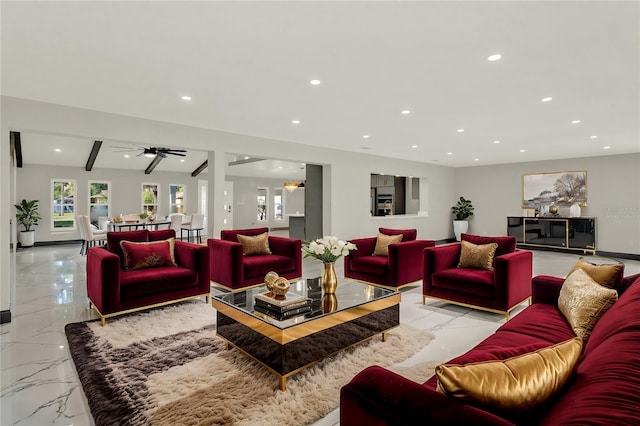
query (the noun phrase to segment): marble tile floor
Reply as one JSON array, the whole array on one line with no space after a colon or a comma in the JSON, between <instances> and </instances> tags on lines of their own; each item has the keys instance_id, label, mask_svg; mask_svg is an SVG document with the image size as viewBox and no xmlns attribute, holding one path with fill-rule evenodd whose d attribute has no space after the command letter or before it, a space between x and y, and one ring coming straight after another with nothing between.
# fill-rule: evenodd
<instances>
[{"instance_id":1,"label":"marble tile floor","mask_svg":"<svg viewBox=\"0 0 640 426\"><path fill-rule=\"evenodd\" d=\"M0 325L0 425L70 425L81 426L94 424L67 348L64 325L98 317L89 309L85 283L85 257L78 255L80 245L63 245L25 249L12 254L15 258L15 286L11 323ZM497 329L504 321L503 316L433 301L422 304L421 287L419 282L402 291L401 322L419 328L431 330L437 337L430 345L404 363L410 365L430 360L445 361L469 349ZM543 274L564 276L580 256L572 254L541 251L534 251L534 275ZM321 274L321 264L313 259L306 259L304 265L305 276L316 276ZM319 426L339 424L339 410L337 409L315 424ZM640 273L640 261L624 260L626 274ZM342 262L336 264L338 275L342 274Z\"/></svg>"}]
</instances>

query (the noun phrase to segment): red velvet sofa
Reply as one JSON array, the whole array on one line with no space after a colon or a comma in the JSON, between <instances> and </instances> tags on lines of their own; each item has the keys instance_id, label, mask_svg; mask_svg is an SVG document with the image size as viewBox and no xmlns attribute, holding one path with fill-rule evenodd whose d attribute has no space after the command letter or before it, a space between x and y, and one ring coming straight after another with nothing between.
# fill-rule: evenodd
<instances>
[{"instance_id":1,"label":"red velvet sofa","mask_svg":"<svg viewBox=\"0 0 640 426\"><path fill-rule=\"evenodd\" d=\"M264 276L271 271L275 271L282 277L289 279L296 279L302 277L302 246L300 240L268 235L268 243L271 254L244 256L242 244L238 242L237 235L255 236L268 232L268 227L260 228L229 230L221 230L221 239L210 238L206 241L210 251L210 279L216 285L232 291L242 290L248 287L264 283Z\"/></svg>"},{"instance_id":2,"label":"red velvet sofa","mask_svg":"<svg viewBox=\"0 0 640 426\"><path fill-rule=\"evenodd\" d=\"M345 277L389 288L398 289L421 279L423 271L423 249L435 246L435 240L417 240L417 229L393 229L380 227L379 232L385 235L403 235L401 242L388 245L388 256L373 256L376 245L377 237L368 237L349 240L358 247L356 251L351 251L349 255L344 257L344 273Z\"/></svg>"},{"instance_id":3,"label":"red velvet sofa","mask_svg":"<svg viewBox=\"0 0 640 426\"><path fill-rule=\"evenodd\" d=\"M514 424L557 425L640 425L640 273L623 279L619 288L620 298L599 320L584 348L574 376L561 392L542 405L521 414L489 412L436 392L436 380L435 376L423 384L416 383L378 366L369 367L358 374L341 392L341 426L364 425L368 426L425 424L434 425L510 425ZM538 276L533 279L533 304L506 323L493 334L468 352L447 363L456 364L505 359L559 343L576 336L556 305L563 278Z\"/></svg>"},{"instance_id":4,"label":"red velvet sofa","mask_svg":"<svg viewBox=\"0 0 640 426\"><path fill-rule=\"evenodd\" d=\"M472 235L462 233L461 239L477 245L493 243L497 244L492 271L482 269L462 268L458 267L461 251L461 242L424 249L423 297L423 305L428 297L460 305L502 314L509 320L509 312L519 305L528 300L531 295L532 252L524 250L516 250L516 237L502 236L493 237Z\"/></svg>"},{"instance_id":5,"label":"red velvet sofa","mask_svg":"<svg viewBox=\"0 0 640 426\"><path fill-rule=\"evenodd\" d=\"M120 241L147 242L164 240L175 236L175 230L170 229L154 231L141 230L107 233L107 247L93 247L88 250L86 266L88 296L92 306L100 315L102 325L105 325L106 319L117 315L197 297L210 297L209 267L209 249L205 246L176 241L174 249L176 266L164 266L127 271L123 269L124 261Z\"/></svg>"}]
</instances>

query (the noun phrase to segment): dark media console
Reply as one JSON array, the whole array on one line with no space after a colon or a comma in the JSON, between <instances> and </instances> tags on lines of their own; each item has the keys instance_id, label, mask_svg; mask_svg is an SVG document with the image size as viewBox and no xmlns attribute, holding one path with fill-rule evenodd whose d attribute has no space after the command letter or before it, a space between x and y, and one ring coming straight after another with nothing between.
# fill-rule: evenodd
<instances>
[{"instance_id":1,"label":"dark media console","mask_svg":"<svg viewBox=\"0 0 640 426\"><path fill-rule=\"evenodd\" d=\"M587 253L596 254L596 218L582 217L573 218L559 217L507 217L507 235L516 237L517 244L521 246L555 248L569 250L578 250Z\"/></svg>"}]
</instances>

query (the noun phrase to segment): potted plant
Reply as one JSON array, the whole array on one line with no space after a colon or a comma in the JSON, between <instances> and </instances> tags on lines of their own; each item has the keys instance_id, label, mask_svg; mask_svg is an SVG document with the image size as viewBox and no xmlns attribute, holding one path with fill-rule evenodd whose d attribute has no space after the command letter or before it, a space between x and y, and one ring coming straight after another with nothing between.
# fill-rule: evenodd
<instances>
[{"instance_id":1,"label":"potted plant","mask_svg":"<svg viewBox=\"0 0 640 426\"><path fill-rule=\"evenodd\" d=\"M18 239L22 247L30 247L34 245L35 235L35 231L32 227L36 226L41 218L38 211L38 200L34 200L28 201L24 199L18 204L14 205L16 209L16 219L19 224L23 225L24 229L18 235Z\"/></svg>"},{"instance_id":2,"label":"potted plant","mask_svg":"<svg viewBox=\"0 0 640 426\"><path fill-rule=\"evenodd\" d=\"M468 228L468 223L467 219L473 215L474 208L470 200L468 200L461 196L456 205L451 208L454 215L454 219L453 223L454 233L458 242L461 238L461 234L467 232Z\"/></svg>"}]
</instances>

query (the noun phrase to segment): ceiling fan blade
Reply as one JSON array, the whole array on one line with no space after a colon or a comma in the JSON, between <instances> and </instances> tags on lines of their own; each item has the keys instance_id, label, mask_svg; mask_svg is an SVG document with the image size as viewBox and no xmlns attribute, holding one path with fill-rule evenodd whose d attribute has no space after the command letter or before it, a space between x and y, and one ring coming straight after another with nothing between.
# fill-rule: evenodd
<instances>
[{"instance_id":1,"label":"ceiling fan blade","mask_svg":"<svg viewBox=\"0 0 640 426\"><path fill-rule=\"evenodd\" d=\"M111 148L113 148L122 150L124 151L118 151L116 152L130 151L134 151L138 150L138 148L132 147L113 146L112 146L108 146Z\"/></svg>"},{"instance_id":2,"label":"ceiling fan blade","mask_svg":"<svg viewBox=\"0 0 640 426\"><path fill-rule=\"evenodd\" d=\"M161 151L164 153L177 156L186 157L186 154L179 153L175 152L165 151Z\"/></svg>"},{"instance_id":3,"label":"ceiling fan blade","mask_svg":"<svg viewBox=\"0 0 640 426\"><path fill-rule=\"evenodd\" d=\"M172 149L160 148L158 149L164 152L169 152L173 153L178 152L187 152L186 150L182 149Z\"/></svg>"}]
</instances>

